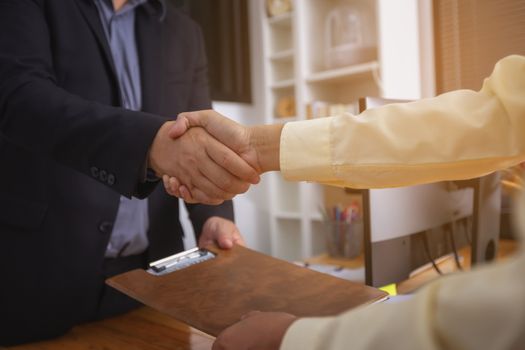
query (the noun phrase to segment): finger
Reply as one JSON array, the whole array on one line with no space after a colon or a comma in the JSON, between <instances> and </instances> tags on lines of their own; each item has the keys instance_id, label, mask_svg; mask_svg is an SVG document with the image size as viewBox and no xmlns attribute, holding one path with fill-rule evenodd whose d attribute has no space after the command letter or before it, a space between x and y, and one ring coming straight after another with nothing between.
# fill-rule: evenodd
<instances>
[{"instance_id":1,"label":"finger","mask_svg":"<svg viewBox=\"0 0 525 350\"><path fill-rule=\"evenodd\" d=\"M170 191L175 194L175 196L179 197L179 198L181 197L179 189L181 186L180 182L177 177L170 177L168 180L168 186L170 187Z\"/></svg>"},{"instance_id":2,"label":"finger","mask_svg":"<svg viewBox=\"0 0 525 350\"><path fill-rule=\"evenodd\" d=\"M210 218L204 223L199 241L199 247L202 248L215 243L219 240L217 236L220 232L219 220L215 218Z\"/></svg>"},{"instance_id":3,"label":"finger","mask_svg":"<svg viewBox=\"0 0 525 350\"><path fill-rule=\"evenodd\" d=\"M260 311L254 310L252 311L251 311L241 316L241 320L245 320L244 319L252 317L258 314L260 314Z\"/></svg>"},{"instance_id":4,"label":"finger","mask_svg":"<svg viewBox=\"0 0 525 350\"><path fill-rule=\"evenodd\" d=\"M229 249L233 247L233 242L236 234L238 235L237 229L235 225L232 221L217 217L213 217L208 219L203 227L199 242L199 246L204 247L210 244L215 244L221 248L225 249Z\"/></svg>"},{"instance_id":5,"label":"finger","mask_svg":"<svg viewBox=\"0 0 525 350\"><path fill-rule=\"evenodd\" d=\"M179 185L175 186L173 182L178 183L178 180L175 178L171 178L167 175L163 175L163 184L165 189L168 194L174 197L181 198L182 198L178 188L181 186Z\"/></svg>"},{"instance_id":6,"label":"finger","mask_svg":"<svg viewBox=\"0 0 525 350\"><path fill-rule=\"evenodd\" d=\"M231 199L234 195L246 192L250 188L250 183L241 180L231 173L228 168L225 168L218 164L211 158L209 158L209 161L204 161L199 164L199 169L202 174L213 174L213 176L208 177L208 180L224 192L231 194L231 197L220 196L209 193L208 194L214 197L225 199Z\"/></svg>"},{"instance_id":7,"label":"finger","mask_svg":"<svg viewBox=\"0 0 525 350\"><path fill-rule=\"evenodd\" d=\"M201 204L216 205L222 204L225 200L221 198L216 198L209 195L203 191L196 187L194 187L191 191L185 186L180 186L179 190L184 201L191 204L195 204L199 203Z\"/></svg>"},{"instance_id":8,"label":"finger","mask_svg":"<svg viewBox=\"0 0 525 350\"><path fill-rule=\"evenodd\" d=\"M207 130L211 134L222 142L230 147L238 144L239 131L242 126L228 118L215 111L210 109L211 110L205 110L190 112L186 112L179 114L179 118L182 117L186 122L189 127L201 126Z\"/></svg>"},{"instance_id":9,"label":"finger","mask_svg":"<svg viewBox=\"0 0 525 350\"><path fill-rule=\"evenodd\" d=\"M212 110L203 110L205 111L187 112L179 114L179 118L186 120L189 127L193 127L198 126L202 127L218 140L239 155L245 155L254 151L253 146L250 141L251 139L249 129L242 125L237 123L218 113ZM257 172L260 170L256 158L249 162L256 168ZM252 183L258 183L259 179L258 177L254 177Z\"/></svg>"},{"instance_id":10,"label":"finger","mask_svg":"<svg viewBox=\"0 0 525 350\"><path fill-rule=\"evenodd\" d=\"M197 188L192 189L193 203L200 203L210 205L218 205L223 203L225 199L215 197L211 197L199 189Z\"/></svg>"},{"instance_id":11,"label":"finger","mask_svg":"<svg viewBox=\"0 0 525 350\"><path fill-rule=\"evenodd\" d=\"M240 233L236 228L235 230L232 239L233 239L233 243L238 245L245 246L246 246L245 240L244 239Z\"/></svg>"},{"instance_id":12,"label":"finger","mask_svg":"<svg viewBox=\"0 0 525 350\"><path fill-rule=\"evenodd\" d=\"M218 122L218 120L225 117L218 113L210 109L206 110L202 110L198 111L186 112L179 113L177 119L185 120L185 123L190 127L195 127L199 126L205 128L207 127L210 122L210 117L212 122Z\"/></svg>"},{"instance_id":13,"label":"finger","mask_svg":"<svg viewBox=\"0 0 525 350\"><path fill-rule=\"evenodd\" d=\"M165 175L163 175L162 178L163 184L165 189L167 193L173 196L175 196L175 195L170 186L169 181L169 176Z\"/></svg>"},{"instance_id":14,"label":"finger","mask_svg":"<svg viewBox=\"0 0 525 350\"><path fill-rule=\"evenodd\" d=\"M199 202L221 200L231 199L236 194L228 191L227 187L239 190L245 190L247 184L243 184L230 173L218 165L206 152L206 148L215 147L227 148L210 136L204 129L196 128L187 134L193 144L192 149L184 152L188 153L181 158L188 158L183 165L178 167L179 174L177 177L180 183L185 185L190 190L193 197ZM194 192L194 188L199 189L202 193L197 195ZM206 196L202 196L203 192Z\"/></svg>"},{"instance_id":15,"label":"finger","mask_svg":"<svg viewBox=\"0 0 525 350\"><path fill-rule=\"evenodd\" d=\"M253 184L259 183L260 179L258 172L236 153L215 139L210 139L208 148L207 146L206 151L210 158L214 160L218 165L225 169L240 180ZM240 192L241 188L230 192L239 193L243 193L249 188L244 188L244 191ZM233 183L235 184L239 185L239 183Z\"/></svg>"},{"instance_id":16,"label":"finger","mask_svg":"<svg viewBox=\"0 0 525 350\"><path fill-rule=\"evenodd\" d=\"M181 194L181 198L187 203L193 204L197 204L198 202L198 201L194 199L190 191L184 186L180 186L179 189L179 190Z\"/></svg>"},{"instance_id":17,"label":"finger","mask_svg":"<svg viewBox=\"0 0 525 350\"><path fill-rule=\"evenodd\" d=\"M194 200L192 195L190 191L188 190L186 186L182 185L180 186L179 187L179 192L184 200L192 201Z\"/></svg>"},{"instance_id":18,"label":"finger","mask_svg":"<svg viewBox=\"0 0 525 350\"><path fill-rule=\"evenodd\" d=\"M218 246L223 249L230 249L233 247L233 243L231 235L226 232L219 232L218 237L216 237L216 241Z\"/></svg>"},{"instance_id":19,"label":"finger","mask_svg":"<svg viewBox=\"0 0 525 350\"><path fill-rule=\"evenodd\" d=\"M182 135L187 131L190 126L188 121L186 118L182 117L183 118L177 118L177 119L173 125L168 132L168 136L173 139L175 139Z\"/></svg>"},{"instance_id":20,"label":"finger","mask_svg":"<svg viewBox=\"0 0 525 350\"><path fill-rule=\"evenodd\" d=\"M222 196L219 197L225 199L230 199L239 194L244 193L248 190L250 186L250 182L243 181L238 178L227 169L229 168L224 168L212 161L208 163L202 163L198 169L204 174L214 174L209 179L212 183L223 191L232 195L229 198Z\"/></svg>"},{"instance_id":21,"label":"finger","mask_svg":"<svg viewBox=\"0 0 525 350\"><path fill-rule=\"evenodd\" d=\"M177 177L181 184L185 184L187 189L189 189L194 199L202 203L206 203L211 201L231 199L235 194L223 190L212 181L218 182L217 177L234 177L225 170L221 168L211 159L206 154L202 154L195 162L193 167L186 169L178 169L182 173ZM197 195L195 194L195 189L199 189L201 192Z\"/></svg>"}]
</instances>

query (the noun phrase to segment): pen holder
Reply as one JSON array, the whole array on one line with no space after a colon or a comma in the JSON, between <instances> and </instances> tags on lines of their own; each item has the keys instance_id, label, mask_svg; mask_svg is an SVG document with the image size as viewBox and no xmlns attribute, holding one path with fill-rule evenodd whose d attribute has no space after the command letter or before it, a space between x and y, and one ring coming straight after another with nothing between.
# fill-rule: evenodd
<instances>
[{"instance_id":1,"label":"pen holder","mask_svg":"<svg viewBox=\"0 0 525 350\"><path fill-rule=\"evenodd\" d=\"M324 223L325 229L324 229L327 251L330 256L342 258L354 258L360 254L363 240L363 224L361 220L349 223L342 221L327 221Z\"/></svg>"}]
</instances>

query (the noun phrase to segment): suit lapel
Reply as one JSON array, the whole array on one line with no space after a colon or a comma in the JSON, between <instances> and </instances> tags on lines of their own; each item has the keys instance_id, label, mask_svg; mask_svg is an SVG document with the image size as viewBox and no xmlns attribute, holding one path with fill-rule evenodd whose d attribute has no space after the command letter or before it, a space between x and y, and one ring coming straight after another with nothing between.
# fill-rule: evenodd
<instances>
[{"instance_id":1,"label":"suit lapel","mask_svg":"<svg viewBox=\"0 0 525 350\"><path fill-rule=\"evenodd\" d=\"M137 47L140 65L141 77L142 99L142 110L147 112L159 114L161 110L161 106L163 79L162 71L164 66L163 55L162 38L163 32L162 28L163 24L156 15L152 15L144 5L137 9L136 16L136 35Z\"/></svg>"},{"instance_id":2,"label":"suit lapel","mask_svg":"<svg viewBox=\"0 0 525 350\"><path fill-rule=\"evenodd\" d=\"M116 84L116 72L110 48L104 33L103 29L98 12L93 0L75 0L84 17L89 25L102 49L102 50L113 75L114 81Z\"/></svg>"}]
</instances>

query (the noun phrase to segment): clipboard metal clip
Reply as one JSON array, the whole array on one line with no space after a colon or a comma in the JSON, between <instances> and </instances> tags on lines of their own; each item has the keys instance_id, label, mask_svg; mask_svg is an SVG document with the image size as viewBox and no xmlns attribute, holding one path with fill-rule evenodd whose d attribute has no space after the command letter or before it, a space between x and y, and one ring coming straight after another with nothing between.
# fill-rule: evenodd
<instances>
[{"instance_id":1,"label":"clipboard metal clip","mask_svg":"<svg viewBox=\"0 0 525 350\"><path fill-rule=\"evenodd\" d=\"M166 274L178 270L215 258L216 255L210 251L206 249L197 247L156 261L149 264L150 268L146 271L152 274L157 276Z\"/></svg>"}]
</instances>

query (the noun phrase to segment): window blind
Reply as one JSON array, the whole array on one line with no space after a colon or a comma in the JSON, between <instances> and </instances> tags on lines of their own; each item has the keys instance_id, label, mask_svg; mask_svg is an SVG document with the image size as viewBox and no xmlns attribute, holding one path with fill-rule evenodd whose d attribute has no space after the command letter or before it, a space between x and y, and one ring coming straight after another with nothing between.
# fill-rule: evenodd
<instances>
[{"instance_id":1,"label":"window blind","mask_svg":"<svg viewBox=\"0 0 525 350\"><path fill-rule=\"evenodd\" d=\"M525 0L434 0L433 4L436 65L436 90L438 94L448 91L462 88L479 90L485 77L489 76L495 63L500 59L510 54L518 54L525 55Z\"/></svg>"}]
</instances>

